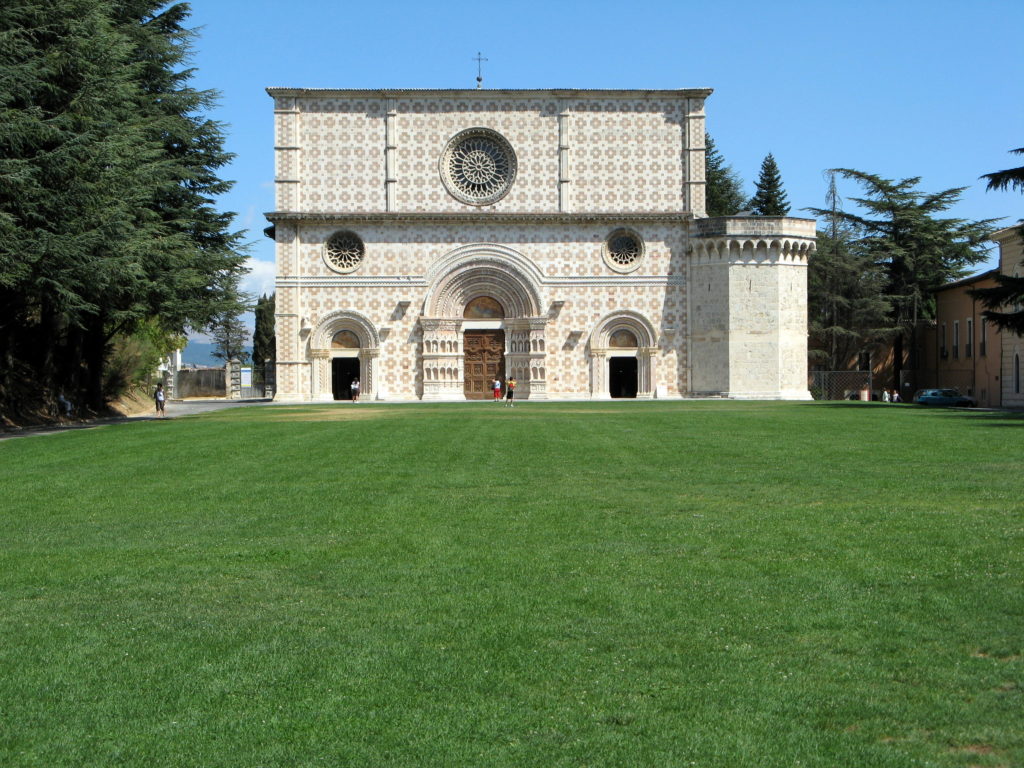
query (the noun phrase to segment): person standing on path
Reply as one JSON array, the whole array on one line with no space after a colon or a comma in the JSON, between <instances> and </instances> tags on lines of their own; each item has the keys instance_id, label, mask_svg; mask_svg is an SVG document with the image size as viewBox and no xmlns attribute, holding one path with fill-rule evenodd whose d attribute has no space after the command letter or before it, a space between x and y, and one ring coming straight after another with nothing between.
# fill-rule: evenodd
<instances>
[{"instance_id":1,"label":"person standing on path","mask_svg":"<svg viewBox=\"0 0 1024 768\"><path fill-rule=\"evenodd\" d=\"M352 380L350 387L351 389L351 396L353 402L358 402L360 386L359 380L360 379L356 378Z\"/></svg>"},{"instance_id":2,"label":"person standing on path","mask_svg":"<svg viewBox=\"0 0 1024 768\"><path fill-rule=\"evenodd\" d=\"M500 401L501 397L501 383L499 378L495 378L492 383L493 397L493 401L496 402Z\"/></svg>"},{"instance_id":3,"label":"person standing on path","mask_svg":"<svg viewBox=\"0 0 1024 768\"><path fill-rule=\"evenodd\" d=\"M513 403L515 387L517 383L515 377L509 377L506 384L506 407L514 407L514 401Z\"/></svg>"},{"instance_id":4,"label":"person standing on path","mask_svg":"<svg viewBox=\"0 0 1024 768\"><path fill-rule=\"evenodd\" d=\"M153 397L155 402L156 416L159 418L165 418L165 395L162 382L161 382L156 385Z\"/></svg>"}]
</instances>

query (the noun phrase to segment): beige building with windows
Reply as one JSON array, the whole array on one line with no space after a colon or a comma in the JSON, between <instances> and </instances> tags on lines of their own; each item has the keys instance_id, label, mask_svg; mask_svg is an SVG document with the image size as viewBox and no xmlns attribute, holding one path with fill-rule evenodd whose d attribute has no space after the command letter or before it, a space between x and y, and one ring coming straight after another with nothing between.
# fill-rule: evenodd
<instances>
[{"instance_id":1,"label":"beige building with windows","mask_svg":"<svg viewBox=\"0 0 1024 768\"><path fill-rule=\"evenodd\" d=\"M1000 369L1001 407L1024 408L1024 381L1021 368L1024 357L1024 337L1015 333L1005 331L999 334L1001 358ZM1017 277L1024 275L1024 226L1015 226L1000 230L991 237L998 244L1000 253L999 270L1002 274ZM1010 309L1018 312L1023 308L1018 305Z\"/></svg>"},{"instance_id":2,"label":"beige building with windows","mask_svg":"<svg viewBox=\"0 0 1024 768\"><path fill-rule=\"evenodd\" d=\"M1020 226L998 230L992 237L999 247L999 262L995 269L947 284L936 290L936 317L932 342L935 365L935 382L941 387L955 387L974 398L980 407L1024 408L1024 382L1020 365L1024 356L1024 338L1009 331L1002 331L984 318L985 306L970 295L971 290L995 287L995 275L1002 274L1020 277L1024 272L1024 245ZM1018 311L1021 307L1011 307L1010 311Z\"/></svg>"},{"instance_id":3,"label":"beige building with windows","mask_svg":"<svg viewBox=\"0 0 1024 768\"><path fill-rule=\"evenodd\" d=\"M487 397L494 378L518 380L517 398L714 397L807 399L806 265L816 237L813 220L749 217L707 218L704 213L705 103L711 90L337 90L270 88L275 114L276 210L268 214L277 249L277 399L289 401L348 399L356 377L364 400L460 400Z\"/></svg>"},{"instance_id":4,"label":"beige building with windows","mask_svg":"<svg viewBox=\"0 0 1024 768\"><path fill-rule=\"evenodd\" d=\"M1002 401L1001 384L1001 353L1002 335L996 327L988 323L983 316L984 306L968 294L970 290L987 288L995 286L993 276L999 270L993 270L947 284L935 291L936 311L934 349L936 381L947 387L955 387L974 398L980 407L999 407Z\"/></svg>"}]
</instances>

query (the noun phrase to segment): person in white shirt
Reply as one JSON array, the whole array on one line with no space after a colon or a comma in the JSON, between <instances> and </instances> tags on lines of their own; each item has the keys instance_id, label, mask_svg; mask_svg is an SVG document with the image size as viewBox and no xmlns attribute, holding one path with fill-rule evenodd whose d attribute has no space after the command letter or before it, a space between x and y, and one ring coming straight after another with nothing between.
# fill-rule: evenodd
<instances>
[{"instance_id":1,"label":"person in white shirt","mask_svg":"<svg viewBox=\"0 0 1024 768\"><path fill-rule=\"evenodd\" d=\"M165 395L162 383L158 383L154 392L154 398L157 417L162 418L166 417L165 410Z\"/></svg>"}]
</instances>

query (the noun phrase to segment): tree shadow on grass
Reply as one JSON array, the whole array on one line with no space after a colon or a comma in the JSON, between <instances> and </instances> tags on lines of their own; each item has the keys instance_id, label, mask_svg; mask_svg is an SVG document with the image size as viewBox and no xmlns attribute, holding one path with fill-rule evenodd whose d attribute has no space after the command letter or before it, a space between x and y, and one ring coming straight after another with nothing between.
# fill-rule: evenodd
<instances>
[{"instance_id":1,"label":"tree shadow on grass","mask_svg":"<svg viewBox=\"0 0 1024 768\"><path fill-rule=\"evenodd\" d=\"M1024 427L1024 411L1016 410L965 408L930 406L925 406L909 403L888 403L872 401L809 401L800 403L800 405L834 409L869 409L875 412L887 410L902 413L942 413L952 417L958 417L970 420L973 423L981 423L985 426L1014 427Z\"/></svg>"}]
</instances>

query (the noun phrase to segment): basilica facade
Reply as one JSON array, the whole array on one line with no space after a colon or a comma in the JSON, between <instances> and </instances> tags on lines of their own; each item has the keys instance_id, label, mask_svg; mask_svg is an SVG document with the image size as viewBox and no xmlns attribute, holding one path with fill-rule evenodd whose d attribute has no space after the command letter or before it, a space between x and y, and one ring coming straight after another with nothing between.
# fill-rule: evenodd
<instances>
[{"instance_id":1,"label":"basilica facade","mask_svg":"<svg viewBox=\"0 0 1024 768\"><path fill-rule=\"evenodd\" d=\"M267 214L276 244L277 399L288 401L349 399L353 379L358 379L363 400L458 400L487 398L493 379L517 378L517 397L529 399L673 398L715 396L773 399L807 399L806 265L816 237L812 220L747 216L707 218L704 211L705 103L711 90L354 90L270 88L275 113L276 210Z\"/></svg>"}]
</instances>

